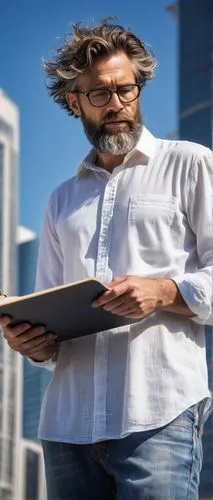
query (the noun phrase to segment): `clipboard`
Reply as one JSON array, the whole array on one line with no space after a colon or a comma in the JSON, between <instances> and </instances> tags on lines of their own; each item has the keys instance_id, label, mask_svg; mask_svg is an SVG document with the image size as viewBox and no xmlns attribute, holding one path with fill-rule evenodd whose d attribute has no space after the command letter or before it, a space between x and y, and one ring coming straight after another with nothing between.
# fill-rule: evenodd
<instances>
[{"instance_id":1,"label":"clipboard","mask_svg":"<svg viewBox=\"0 0 213 500\"><path fill-rule=\"evenodd\" d=\"M90 303L102 293L107 290L106 286L96 279L92 279L83 280L66 285L59 286L33 293L26 296L6 298L4 302L0 305L0 315L8 315L12 317L12 325L28 322L32 325L44 325L48 331L56 333L58 342L64 341L108 330L129 324L137 322L137 320L114 314L106 311L102 308L92 308Z\"/></svg>"}]
</instances>

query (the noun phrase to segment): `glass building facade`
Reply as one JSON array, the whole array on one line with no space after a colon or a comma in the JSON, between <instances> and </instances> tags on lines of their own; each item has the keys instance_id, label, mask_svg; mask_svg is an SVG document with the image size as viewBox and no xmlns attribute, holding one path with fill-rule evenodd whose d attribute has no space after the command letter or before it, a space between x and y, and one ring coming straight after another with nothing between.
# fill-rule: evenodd
<instances>
[{"instance_id":1,"label":"glass building facade","mask_svg":"<svg viewBox=\"0 0 213 500\"><path fill-rule=\"evenodd\" d=\"M212 149L213 145L213 0L179 0L176 4L176 11L178 18L179 73L179 138L188 140L200 143ZM205 425L203 437L203 451L204 453L200 487L200 500L213 500L213 415L212 413ZM209 385L212 392L213 390L213 335L212 328L206 327L206 336L207 359L209 378Z\"/></svg>"},{"instance_id":2,"label":"glass building facade","mask_svg":"<svg viewBox=\"0 0 213 500\"><path fill-rule=\"evenodd\" d=\"M37 368L31 364L26 358L22 358L22 411L21 434L20 461L20 480L18 486L18 500L45 500L46 493L43 458L41 447L37 437L38 428L41 404L44 392L51 377L51 372L45 369ZM39 241L35 234L30 230L24 227L19 227L17 240L18 258L18 295L25 295L33 292L35 287L36 269L37 262Z\"/></svg>"},{"instance_id":3,"label":"glass building facade","mask_svg":"<svg viewBox=\"0 0 213 500\"><path fill-rule=\"evenodd\" d=\"M40 445L35 443L35 442L22 439L20 443L19 464L19 481L14 500L46 500L46 490L43 457L41 447Z\"/></svg>"},{"instance_id":4,"label":"glass building facade","mask_svg":"<svg viewBox=\"0 0 213 500\"><path fill-rule=\"evenodd\" d=\"M41 404L44 392L51 377L51 372L46 369L38 368L30 364L26 357L23 361L24 366L23 373L23 431L22 435L24 439L37 441L37 434L40 412ZM18 249L19 277L18 281L19 287L19 296L34 292L39 241L34 233L24 228L19 228L19 233L20 233Z\"/></svg>"},{"instance_id":5,"label":"glass building facade","mask_svg":"<svg viewBox=\"0 0 213 500\"><path fill-rule=\"evenodd\" d=\"M178 22L179 66L179 133L180 139L186 139L212 147L213 87L213 0L179 0L178 5Z\"/></svg>"},{"instance_id":6,"label":"glass building facade","mask_svg":"<svg viewBox=\"0 0 213 500\"><path fill-rule=\"evenodd\" d=\"M4 289L8 295L15 295L17 290L16 267L17 269L16 250L17 201L17 174L19 150L19 112L17 106L0 90L0 288ZM21 376L19 358L16 352L11 350L0 334L0 499L5 500L14 500L15 495L17 452L18 451L20 400L20 384Z\"/></svg>"}]
</instances>

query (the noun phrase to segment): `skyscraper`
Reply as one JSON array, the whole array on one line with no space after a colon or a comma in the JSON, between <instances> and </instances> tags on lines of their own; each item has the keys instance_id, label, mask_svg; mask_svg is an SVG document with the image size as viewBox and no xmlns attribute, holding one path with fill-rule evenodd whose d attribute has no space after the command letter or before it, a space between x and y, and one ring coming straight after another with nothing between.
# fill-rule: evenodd
<instances>
[{"instance_id":1,"label":"skyscraper","mask_svg":"<svg viewBox=\"0 0 213 500\"><path fill-rule=\"evenodd\" d=\"M212 148L213 95L213 0L179 0L177 7L178 15L178 35L179 57L179 134L180 139L185 139L200 143Z\"/></svg>"},{"instance_id":2,"label":"skyscraper","mask_svg":"<svg viewBox=\"0 0 213 500\"><path fill-rule=\"evenodd\" d=\"M16 293L16 237L17 215L17 174L19 151L19 111L17 107L0 89L0 286L4 288L10 295Z\"/></svg>"},{"instance_id":3,"label":"skyscraper","mask_svg":"<svg viewBox=\"0 0 213 500\"><path fill-rule=\"evenodd\" d=\"M179 138L189 140L200 143L211 148L213 147L213 0L179 0L173 7L173 12L176 12L178 20L179 73ZM203 438L203 446L204 454L203 467L201 475L200 494L200 499L204 500L213 499L213 413L206 423ZM209 378L209 385L212 392L213 390L213 333L211 328L206 328L206 336L207 358Z\"/></svg>"},{"instance_id":4,"label":"skyscraper","mask_svg":"<svg viewBox=\"0 0 213 500\"><path fill-rule=\"evenodd\" d=\"M19 473L19 481L17 485L18 496L16 500L45 500L45 481L43 467L43 458L40 444L37 439L37 434L40 412L41 403L45 389L51 377L51 372L45 369L37 368L29 363L28 359L22 358L22 385L23 389L22 394L22 421L21 430L19 464L20 468ZM39 241L34 232L27 228L22 226L18 228L17 244L18 242L18 295L24 295L34 291L38 251Z\"/></svg>"},{"instance_id":5,"label":"skyscraper","mask_svg":"<svg viewBox=\"0 0 213 500\"><path fill-rule=\"evenodd\" d=\"M19 151L19 112L17 106L0 90L0 287L10 295L16 294L17 287L16 278L16 242L17 196L17 171ZM16 462L16 452L18 444L20 418L20 384L21 376L20 359L16 352L11 350L4 341L0 338L0 498L6 500L14 500L15 496Z\"/></svg>"},{"instance_id":6,"label":"skyscraper","mask_svg":"<svg viewBox=\"0 0 213 500\"><path fill-rule=\"evenodd\" d=\"M23 386L23 419L22 434L23 438L37 442L37 431L39 422L41 402L42 400L43 394L51 377L51 373L48 369L37 368L29 363L28 359L24 359ZM24 295L34 292L39 241L34 232L27 228L20 226L18 229L18 267L19 271L18 288L18 295Z\"/></svg>"}]
</instances>

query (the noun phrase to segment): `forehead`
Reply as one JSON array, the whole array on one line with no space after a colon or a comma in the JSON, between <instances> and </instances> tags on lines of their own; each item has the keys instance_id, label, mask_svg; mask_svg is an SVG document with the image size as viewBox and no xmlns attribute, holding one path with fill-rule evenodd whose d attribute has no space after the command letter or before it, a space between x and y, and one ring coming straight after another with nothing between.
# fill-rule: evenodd
<instances>
[{"instance_id":1,"label":"forehead","mask_svg":"<svg viewBox=\"0 0 213 500\"><path fill-rule=\"evenodd\" d=\"M116 54L110 55L105 56L94 63L91 69L87 72L79 76L79 87L90 87L96 85L107 85L111 83L115 83L118 84L135 82L135 77L133 69L132 63L126 54L122 52L117 52Z\"/></svg>"}]
</instances>

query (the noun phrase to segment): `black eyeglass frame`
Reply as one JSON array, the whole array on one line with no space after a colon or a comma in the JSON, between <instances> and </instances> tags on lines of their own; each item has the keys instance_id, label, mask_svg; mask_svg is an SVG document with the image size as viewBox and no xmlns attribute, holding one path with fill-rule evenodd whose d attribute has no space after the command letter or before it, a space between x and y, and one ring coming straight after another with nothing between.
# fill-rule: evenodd
<instances>
[{"instance_id":1,"label":"black eyeglass frame","mask_svg":"<svg viewBox=\"0 0 213 500\"><path fill-rule=\"evenodd\" d=\"M125 85L121 85L116 88L117 89L112 89L102 88L92 89L89 91L85 92L78 90L73 91L73 93L80 94L81 94L87 97L90 103L93 107L103 107L110 103L113 93L116 93L119 99L122 104L127 104L131 102L134 102L140 95L141 89L142 91L143 84L127 84ZM98 105L94 105L91 101L91 93L96 92L98 91L104 91L108 93L109 97L109 98L105 104ZM119 94L120 89L127 88L128 86L131 87L137 87L138 91L138 92L137 96L130 100L122 100Z\"/></svg>"}]
</instances>

